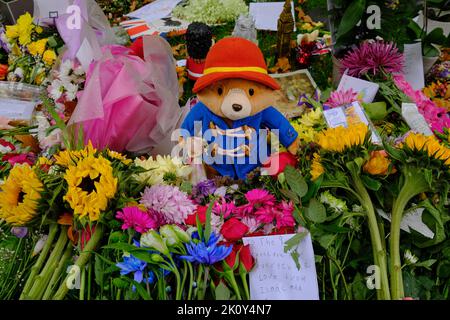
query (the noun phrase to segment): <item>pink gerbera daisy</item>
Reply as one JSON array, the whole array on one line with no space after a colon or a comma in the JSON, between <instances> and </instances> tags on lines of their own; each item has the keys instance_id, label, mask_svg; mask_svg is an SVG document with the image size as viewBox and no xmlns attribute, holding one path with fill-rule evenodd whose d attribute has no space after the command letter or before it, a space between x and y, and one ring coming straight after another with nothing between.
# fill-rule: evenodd
<instances>
[{"instance_id":1,"label":"pink gerbera daisy","mask_svg":"<svg viewBox=\"0 0 450 320\"><path fill-rule=\"evenodd\" d=\"M255 189L248 191L245 195L246 200L247 198L248 204L236 208L236 212L239 216L243 217L248 215L259 208L263 206L273 206L276 200L275 197L266 190L262 189Z\"/></svg>"},{"instance_id":2,"label":"pink gerbera daisy","mask_svg":"<svg viewBox=\"0 0 450 320\"><path fill-rule=\"evenodd\" d=\"M332 92L329 98L326 102L325 104L331 108L336 108L345 105L349 104L355 101L362 101L358 97L358 93L354 91L350 88L349 90L341 91L336 91Z\"/></svg>"},{"instance_id":3,"label":"pink gerbera daisy","mask_svg":"<svg viewBox=\"0 0 450 320\"><path fill-rule=\"evenodd\" d=\"M133 229L139 233L144 233L151 229L154 229L158 227L158 223L154 216L151 215L147 212L142 211L137 207L127 207L122 209L122 211L118 211L116 215L117 219L124 221L122 225L122 230Z\"/></svg>"},{"instance_id":4,"label":"pink gerbera daisy","mask_svg":"<svg viewBox=\"0 0 450 320\"><path fill-rule=\"evenodd\" d=\"M282 203L276 206L265 206L258 209L255 213L256 217L259 222L267 224L272 224L275 220L276 226L278 229L282 227L290 227L295 226L295 221L293 217L293 212L294 208L292 203L283 201Z\"/></svg>"}]
</instances>

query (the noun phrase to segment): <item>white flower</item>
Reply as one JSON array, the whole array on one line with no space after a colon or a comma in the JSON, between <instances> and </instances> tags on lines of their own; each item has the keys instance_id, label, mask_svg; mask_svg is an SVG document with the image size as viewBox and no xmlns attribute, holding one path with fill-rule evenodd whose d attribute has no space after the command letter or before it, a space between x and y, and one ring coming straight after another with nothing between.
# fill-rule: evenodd
<instances>
[{"instance_id":1,"label":"white flower","mask_svg":"<svg viewBox=\"0 0 450 320\"><path fill-rule=\"evenodd\" d=\"M418 257L413 254L412 253L409 249L407 249L404 254L405 263L408 264L416 264L418 261L419 260Z\"/></svg>"},{"instance_id":2,"label":"white flower","mask_svg":"<svg viewBox=\"0 0 450 320\"><path fill-rule=\"evenodd\" d=\"M54 100L58 100L61 96L64 90L64 86L62 81L58 79L56 79L52 81L48 89L50 97Z\"/></svg>"},{"instance_id":3,"label":"white flower","mask_svg":"<svg viewBox=\"0 0 450 320\"><path fill-rule=\"evenodd\" d=\"M60 73L60 77L68 77L72 70L72 61L69 59L68 59L61 63L59 73Z\"/></svg>"},{"instance_id":4,"label":"white flower","mask_svg":"<svg viewBox=\"0 0 450 320\"><path fill-rule=\"evenodd\" d=\"M85 73L81 65L77 67L74 70L74 74L78 76L83 76Z\"/></svg>"},{"instance_id":5,"label":"white flower","mask_svg":"<svg viewBox=\"0 0 450 320\"><path fill-rule=\"evenodd\" d=\"M32 255L32 256L36 256L43 248L48 238L48 235L43 235L37 242L33 250Z\"/></svg>"},{"instance_id":6,"label":"white flower","mask_svg":"<svg viewBox=\"0 0 450 320\"><path fill-rule=\"evenodd\" d=\"M150 158L146 160L135 159L135 164L140 167L146 169L147 171L134 176L137 181L141 183L144 182L148 185L164 184L164 175L170 173L176 175L176 177L183 179L187 179L189 175L192 171L192 167L183 164L180 158L176 157L172 158L169 156L165 156L157 155L156 160Z\"/></svg>"},{"instance_id":7,"label":"white flower","mask_svg":"<svg viewBox=\"0 0 450 320\"><path fill-rule=\"evenodd\" d=\"M327 190L320 195L320 202L328 205L333 211L341 213L344 212L348 211L348 209L345 201L337 198L335 197Z\"/></svg>"},{"instance_id":8,"label":"white flower","mask_svg":"<svg viewBox=\"0 0 450 320\"><path fill-rule=\"evenodd\" d=\"M161 253L167 256L169 255L169 250L162 238L155 230L151 230L146 233L141 235L140 242L141 246L146 247L152 248Z\"/></svg>"},{"instance_id":9,"label":"white flower","mask_svg":"<svg viewBox=\"0 0 450 320\"><path fill-rule=\"evenodd\" d=\"M21 79L23 78L24 72L22 68L18 67L17 67L14 72L15 75Z\"/></svg>"},{"instance_id":10,"label":"white flower","mask_svg":"<svg viewBox=\"0 0 450 320\"><path fill-rule=\"evenodd\" d=\"M76 95L78 91L78 85L76 85L72 83L66 83L64 87L66 91L65 93L67 101L74 101L76 97Z\"/></svg>"}]
</instances>

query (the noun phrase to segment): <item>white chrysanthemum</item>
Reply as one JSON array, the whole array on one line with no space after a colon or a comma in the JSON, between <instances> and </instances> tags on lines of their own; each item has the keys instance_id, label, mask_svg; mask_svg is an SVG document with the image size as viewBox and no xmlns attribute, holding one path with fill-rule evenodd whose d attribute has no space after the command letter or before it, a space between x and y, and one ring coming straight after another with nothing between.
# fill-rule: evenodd
<instances>
[{"instance_id":1,"label":"white chrysanthemum","mask_svg":"<svg viewBox=\"0 0 450 320\"><path fill-rule=\"evenodd\" d=\"M77 92L78 92L78 85L68 82L69 83L64 83L66 98L68 101L72 101L75 100Z\"/></svg>"},{"instance_id":2,"label":"white chrysanthemum","mask_svg":"<svg viewBox=\"0 0 450 320\"><path fill-rule=\"evenodd\" d=\"M416 256L408 249L407 249L404 254L405 263L408 264L416 264L418 261L419 260L417 256Z\"/></svg>"},{"instance_id":3,"label":"white chrysanthemum","mask_svg":"<svg viewBox=\"0 0 450 320\"><path fill-rule=\"evenodd\" d=\"M134 177L138 182L143 183L145 182L147 185L164 184L164 176L167 174L173 174L177 177L183 179L187 179L192 170L191 166L184 165L180 158L174 157L157 155L156 159L151 158L144 160L139 159L135 159L135 164L140 167L145 169L148 171L135 175Z\"/></svg>"},{"instance_id":4,"label":"white chrysanthemum","mask_svg":"<svg viewBox=\"0 0 450 320\"><path fill-rule=\"evenodd\" d=\"M57 100L60 98L63 93L64 89L64 85L62 81L58 79L54 79L51 83L48 90L49 90L49 94L52 99L56 101Z\"/></svg>"},{"instance_id":5,"label":"white chrysanthemum","mask_svg":"<svg viewBox=\"0 0 450 320\"><path fill-rule=\"evenodd\" d=\"M333 210L340 213L349 211L345 201L341 199L339 199L335 197L327 190L320 195L320 202L327 205Z\"/></svg>"},{"instance_id":6,"label":"white chrysanthemum","mask_svg":"<svg viewBox=\"0 0 450 320\"><path fill-rule=\"evenodd\" d=\"M71 60L68 59L61 63L59 72L61 78L68 77L72 70L73 65Z\"/></svg>"}]
</instances>

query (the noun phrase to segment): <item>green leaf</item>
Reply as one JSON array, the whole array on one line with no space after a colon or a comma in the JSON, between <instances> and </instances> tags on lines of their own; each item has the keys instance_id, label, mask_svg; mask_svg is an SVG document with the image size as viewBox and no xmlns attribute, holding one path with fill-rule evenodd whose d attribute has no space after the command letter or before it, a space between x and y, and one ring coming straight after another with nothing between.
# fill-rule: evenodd
<instances>
[{"instance_id":1,"label":"green leaf","mask_svg":"<svg viewBox=\"0 0 450 320\"><path fill-rule=\"evenodd\" d=\"M227 286L221 281L215 290L215 296L216 300L229 300L231 295L231 293Z\"/></svg>"},{"instance_id":2,"label":"green leaf","mask_svg":"<svg viewBox=\"0 0 450 320\"><path fill-rule=\"evenodd\" d=\"M280 191L282 195L286 197L286 199L290 200L294 203L296 204L300 203L300 199L292 190L282 189Z\"/></svg>"},{"instance_id":3,"label":"green leaf","mask_svg":"<svg viewBox=\"0 0 450 320\"><path fill-rule=\"evenodd\" d=\"M306 208L305 212L305 216L311 221L315 223L321 223L325 221L326 219L326 209L323 204L318 201L318 200L314 198L310 200L309 207Z\"/></svg>"},{"instance_id":4,"label":"green leaf","mask_svg":"<svg viewBox=\"0 0 450 320\"><path fill-rule=\"evenodd\" d=\"M183 181L180 187L180 190L189 194L192 192L192 188L193 188L192 184L189 182Z\"/></svg>"},{"instance_id":5,"label":"green leaf","mask_svg":"<svg viewBox=\"0 0 450 320\"><path fill-rule=\"evenodd\" d=\"M134 284L139 295L145 300L152 300L151 296L149 294L146 289L143 288L142 284L140 284L135 281L133 281Z\"/></svg>"},{"instance_id":6,"label":"green leaf","mask_svg":"<svg viewBox=\"0 0 450 320\"><path fill-rule=\"evenodd\" d=\"M444 261L440 263L437 268L437 276L440 278L445 278L443 279L450 278L450 261Z\"/></svg>"},{"instance_id":7,"label":"green leaf","mask_svg":"<svg viewBox=\"0 0 450 320\"><path fill-rule=\"evenodd\" d=\"M444 43L445 37L442 28L435 28L429 33L425 36L424 43L427 44L427 43L430 44L442 45Z\"/></svg>"},{"instance_id":8,"label":"green leaf","mask_svg":"<svg viewBox=\"0 0 450 320\"><path fill-rule=\"evenodd\" d=\"M118 242L120 243L112 243L107 245L102 248L107 249L114 249L121 250L126 252L130 252L138 249L140 249L135 246L127 243Z\"/></svg>"},{"instance_id":9,"label":"green leaf","mask_svg":"<svg viewBox=\"0 0 450 320\"><path fill-rule=\"evenodd\" d=\"M428 260L414 264L415 267L420 267L427 268L425 269L431 270L431 266L438 260L435 259L430 259Z\"/></svg>"},{"instance_id":10,"label":"green leaf","mask_svg":"<svg viewBox=\"0 0 450 320\"><path fill-rule=\"evenodd\" d=\"M290 254L297 268L297 270L299 270L300 272L301 267L299 259L299 253L295 250L294 250L290 252Z\"/></svg>"},{"instance_id":11,"label":"green leaf","mask_svg":"<svg viewBox=\"0 0 450 320\"><path fill-rule=\"evenodd\" d=\"M341 23L339 24L336 37L339 40L343 36L353 29L361 19L365 9L366 9L366 0L354 0L347 8L344 13L341 19Z\"/></svg>"},{"instance_id":12,"label":"green leaf","mask_svg":"<svg viewBox=\"0 0 450 320\"><path fill-rule=\"evenodd\" d=\"M303 231L299 233L298 233L284 243L284 252L286 253L291 250L292 250L297 247L308 234L308 231Z\"/></svg>"},{"instance_id":13,"label":"green leaf","mask_svg":"<svg viewBox=\"0 0 450 320\"><path fill-rule=\"evenodd\" d=\"M102 288L103 286L103 265L101 259L96 254L95 258L94 267L95 281L98 286Z\"/></svg>"},{"instance_id":14,"label":"green leaf","mask_svg":"<svg viewBox=\"0 0 450 320\"><path fill-rule=\"evenodd\" d=\"M123 232L119 231L114 231L116 232L112 232L109 237L109 243L117 243L122 241L122 242L127 240L127 238L125 234Z\"/></svg>"},{"instance_id":15,"label":"green leaf","mask_svg":"<svg viewBox=\"0 0 450 320\"><path fill-rule=\"evenodd\" d=\"M117 288L124 289L128 288L130 286L129 282L120 278L117 278L113 279L113 285L117 287Z\"/></svg>"},{"instance_id":16,"label":"green leaf","mask_svg":"<svg viewBox=\"0 0 450 320\"><path fill-rule=\"evenodd\" d=\"M291 166L287 166L284 172L286 180L292 191L301 198L301 197L305 196L308 190L308 186L300 172Z\"/></svg>"},{"instance_id":17,"label":"green leaf","mask_svg":"<svg viewBox=\"0 0 450 320\"><path fill-rule=\"evenodd\" d=\"M211 228L212 228L211 224L211 220L212 208L215 202L213 199L209 205L206 214L205 231L204 238L205 236L205 241L208 242L211 234Z\"/></svg>"},{"instance_id":18,"label":"green leaf","mask_svg":"<svg viewBox=\"0 0 450 320\"><path fill-rule=\"evenodd\" d=\"M361 175L361 179L366 187L371 190L376 191L377 191L381 188L382 184L378 181L366 175Z\"/></svg>"},{"instance_id":19,"label":"green leaf","mask_svg":"<svg viewBox=\"0 0 450 320\"><path fill-rule=\"evenodd\" d=\"M53 48L57 47L58 43L57 45L57 42L53 36L52 36L48 38L47 42L50 47Z\"/></svg>"},{"instance_id":20,"label":"green leaf","mask_svg":"<svg viewBox=\"0 0 450 320\"><path fill-rule=\"evenodd\" d=\"M382 120L388 115L387 110L387 106L385 101L380 101L382 102L367 103L363 103L364 110L365 110L370 119L375 121L380 120Z\"/></svg>"},{"instance_id":21,"label":"green leaf","mask_svg":"<svg viewBox=\"0 0 450 320\"><path fill-rule=\"evenodd\" d=\"M325 249L328 249L331 244L332 243L333 243L335 239L335 235L331 234L327 234L320 236L318 239L319 244Z\"/></svg>"},{"instance_id":22,"label":"green leaf","mask_svg":"<svg viewBox=\"0 0 450 320\"><path fill-rule=\"evenodd\" d=\"M432 187L433 181L433 175L432 170L428 169L424 169L424 177L429 186Z\"/></svg>"}]
</instances>

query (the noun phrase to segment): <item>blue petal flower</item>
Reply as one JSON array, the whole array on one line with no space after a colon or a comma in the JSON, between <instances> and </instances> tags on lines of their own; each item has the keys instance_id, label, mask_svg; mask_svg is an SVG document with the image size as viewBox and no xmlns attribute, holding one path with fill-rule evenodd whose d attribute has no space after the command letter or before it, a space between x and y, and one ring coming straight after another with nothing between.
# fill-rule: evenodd
<instances>
[{"instance_id":1,"label":"blue petal flower","mask_svg":"<svg viewBox=\"0 0 450 320\"><path fill-rule=\"evenodd\" d=\"M116 266L120 268L120 274L122 275L126 275L130 273L134 273L134 278L137 282L141 282L143 277L142 274L143 270L147 267L147 263L131 255L127 257L124 257L124 261L116 264Z\"/></svg>"},{"instance_id":2,"label":"blue petal flower","mask_svg":"<svg viewBox=\"0 0 450 320\"><path fill-rule=\"evenodd\" d=\"M219 236L214 233L211 233L209 241L205 244L204 239L200 242L196 243L192 241L188 244L186 244L186 248L189 255L180 256L180 259L186 260L190 262L197 262L203 264L211 265L223 260L230 254L232 250L232 246L227 247L223 245L218 246Z\"/></svg>"}]
</instances>

